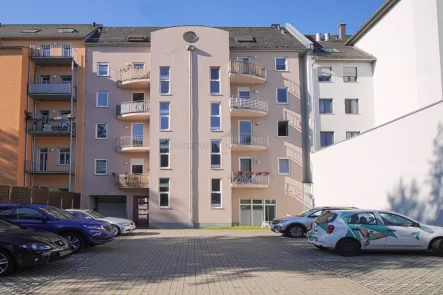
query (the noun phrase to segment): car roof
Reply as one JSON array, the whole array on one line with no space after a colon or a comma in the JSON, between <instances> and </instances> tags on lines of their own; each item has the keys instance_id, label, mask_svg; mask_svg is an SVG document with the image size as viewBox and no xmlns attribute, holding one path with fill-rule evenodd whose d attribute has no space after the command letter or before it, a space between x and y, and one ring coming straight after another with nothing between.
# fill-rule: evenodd
<instances>
[{"instance_id":1,"label":"car roof","mask_svg":"<svg viewBox=\"0 0 443 295\"><path fill-rule=\"evenodd\" d=\"M34 207L52 207L54 206L43 204L0 204L1 207L15 207L19 206Z\"/></svg>"},{"instance_id":2,"label":"car roof","mask_svg":"<svg viewBox=\"0 0 443 295\"><path fill-rule=\"evenodd\" d=\"M359 210L359 209L355 207L343 206L323 206L319 207L312 208L314 209L323 209L340 210Z\"/></svg>"},{"instance_id":3,"label":"car roof","mask_svg":"<svg viewBox=\"0 0 443 295\"><path fill-rule=\"evenodd\" d=\"M93 210L87 209L64 209L67 211L75 211L82 212L91 211Z\"/></svg>"}]
</instances>

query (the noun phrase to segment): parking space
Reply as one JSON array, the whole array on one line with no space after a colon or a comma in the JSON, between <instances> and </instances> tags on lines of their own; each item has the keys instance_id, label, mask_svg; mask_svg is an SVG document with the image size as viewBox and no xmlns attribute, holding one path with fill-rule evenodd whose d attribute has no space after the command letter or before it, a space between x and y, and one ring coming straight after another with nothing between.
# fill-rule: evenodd
<instances>
[{"instance_id":1,"label":"parking space","mask_svg":"<svg viewBox=\"0 0 443 295\"><path fill-rule=\"evenodd\" d=\"M22 270L11 277L0 279L0 294L184 294L326 294L370 294L438 294L443 291L443 259L420 253L408 254L401 253L391 254L370 253L351 258L344 258L333 253L316 249L307 243L305 239L290 239L265 231L246 231L172 230L148 230L138 232L130 236L119 238L108 244L88 249L85 253L75 255L47 266Z\"/></svg>"}]
</instances>

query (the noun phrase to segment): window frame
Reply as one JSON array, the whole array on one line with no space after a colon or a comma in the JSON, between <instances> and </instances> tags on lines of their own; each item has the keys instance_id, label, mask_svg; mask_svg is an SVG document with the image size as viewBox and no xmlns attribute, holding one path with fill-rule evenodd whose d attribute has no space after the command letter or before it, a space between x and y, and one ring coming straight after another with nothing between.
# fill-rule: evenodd
<instances>
[{"instance_id":1,"label":"window frame","mask_svg":"<svg viewBox=\"0 0 443 295\"><path fill-rule=\"evenodd\" d=\"M354 137L360 134L360 131L346 131L346 139L349 139ZM350 135L348 138L348 134L354 134L355 132L355 135Z\"/></svg>"},{"instance_id":2,"label":"window frame","mask_svg":"<svg viewBox=\"0 0 443 295\"><path fill-rule=\"evenodd\" d=\"M289 103L289 91L288 87L277 87L276 90L276 104L283 105L288 105ZM280 89L285 89L286 91L286 102L279 102L279 99L278 94Z\"/></svg>"},{"instance_id":3,"label":"window frame","mask_svg":"<svg viewBox=\"0 0 443 295\"><path fill-rule=\"evenodd\" d=\"M135 69L145 69L145 63L143 62L132 62L132 68ZM135 65L143 65L143 67L141 68L136 68Z\"/></svg>"},{"instance_id":4,"label":"window frame","mask_svg":"<svg viewBox=\"0 0 443 295\"><path fill-rule=\"evenodd\" d=\"M159 138L159 169L162 170L166 170L170 169L171 165L170 160L171 160L170 153L170 145L171 147L170 139L161 138L160 140ZM168 152L166 153L162 153L161 150L161 141L165 141L167 140L168 142ZM167 155L168 157L168 166L166 167L162 167L161 165L161 161L162 155Z\"/></svg>"},{"instance_id":5,"label":"window frame","mask_svg":"<svg viewBox=\"0 0 443 295\"><path fill-rule=\"evenodd\" d=\"M171 182L169 177L160 177L159 180L158 184L159 186L159 200L158 204L160 209L169 209L170 207L170 196L171 186ZM161 192L160 189L161 184L161 180L163 180L166 179L168 180L168 188L167 192ZM168 205L166 206L162 206L161 203L161 195L167 194L168 200Z\"/></svg>"},{"instance_id":6,"label":"window frame","mask_svg":"<svg viewBox=\"0 0 443 295\"><path fill-rule=\"evenodd\" d=\"M278 175L290 175L291 173L291 171L290 158L284 157L278 157ZM286 172L282 173L280 170L280 160L287 160L288 162L288 172Z\"/></svg>"},{"instance_id":7,"label":"window frame","mask_svg":"<svg viewBox=\"0 0 443 295\"><path fill-rule=\"evenodd\" d=\"M286 57L275 57L275 64L274 62L275 67L275 71L282 72L287 72L288 70L288 58ZM282 70L277 69L277 60L279 59L284 59L285 61L285 68L286 69Z\"/></svg>"},{"instance_id":8,"label":"window frame","mask_svg":"<svg viewBox=\"0 0 443 295\"><path fill-rule=\"evenodd\" d=\"M222 169L222 140L220 139L211 139L210 142L210 157L211 169ZM218 153L214 153L212 149L212 146L213 142L219 142L219 151ZM214 167L214 165L212 162L212 157L215 156L219 156L219 161L220 163L218 167Z\"/></svg>"},{"instance_id":9,"label":"window frame","mask_svg":"<svg viewBox=\"0 0 443 295\"><path fill-rule=\"evenodd\" d=\"M97 62L97 76L100 77L109 77L110 75L110 71L109 62ZM100 66L104 66L103 65L107 66L107 73L105 75L101 75L100 72Z\"/></svg>"},{"instance_id":10,"label":"window frame","mask_svg":"<svg viewBox=\"0 0 443 295\"><path fill-rule=\"evenodd\" d=\"M389 226L409 227L413 227L415 223L414 221L406 217L402 216L401 215L389 212L378 212L378 214L380 217L384 225ZM408 225L401 225L395 224L397 225L388 224L385 222L385 218L383 218L382 214L391 215L398 216L396 217L402 218L410 222L412 224Z\"/></svg>"},{"instance_id":11,"label":"window frame","mask_svg":"<svg viewBox=\"0 0 443 295\"><path fill-rule=\"evenodd\" d=\"M215 132L221 132L222 130L222 125L221 102L210 102L210 131ZM219 127L218 129L214 129L212 125L212 120L213 116L215 118L219 118ZM213 104L217 104L218 106L218 115L213 115L212 112L212 106Z\"/></svg>"},{"instance_id":12,"label":"window frame","mask_svg":"<svg viewBox=\"0 0 443 295\"><path fill-rule=\"evenodd\" d=\"M94 175L97 176L104 176L108 175L108 160L103 158L95 158L94 161ZM98 173L97 170L97 162L99 161L104 161L105 163L105 172L103 173Z\"/></svg>"},{"instance_id":13,"label":"window frame","mask_svg":"<svg viewBox=\"0 0 443 295\"><path fill-rule=\"evenodd\" d=\"M171 95L171 67L169 66L160 66L159 69L159 91L160 95ZM161 70L163 68L167 68L168 70L168 79L162 79ZM162 91L162 87L161 86L162 82L168 82L168 91L167 93L163 93Z\"/></svg>"},{"instance_id":14,"label":"window frame","mask_svg":"<svg viewBox=\"0 0 443 295\"><path fill-rule=\"evenodd\" d=\"M214 67L210 67L210 95L216 95L214 96L221 95L222 91L221 90L221 71L220 67L212 66ZM217 92L213 92L212 89L212 82L217 82L218 84L219 91ZM212 70L217 70L218 74L218 79L212 79Z\"/></svg>"},{"instance_id":15,"label":"window frame","mask_svg":"<svg viewBox=\"0 0 443 295\"><path fill-rule=\"evenodd\" d=\"M159 116L160 114L159 121L159 130L163 132L166 131L171 131L171 105L170 101L160 101L159 104ZM167 116L161 113L161 105L163 104L168 104L168 112ZM162 126L162 118L164 118L167 117L168 119L168 127L167 129L163 129Z\"/></svg>"},{"instance_id":16,"label":"window frame","mask_svg":"<svg viewBox=\"0 0 443 295\"><path fill-rule=\"evenodd\" d=\"M317 81L320 82L324 83L325 82L332 82L332 67L318 67L317 70L318 71L317 74ZM320 75L320 69L329 69L330 75ZM327 80L320 80L320 77L329 77L329 79Z\"/></svg>"},{"instance_id":17,"label":"window frame","mask_svg":"<svg viewBox=\"0 0 443 295\"><path fill-rule=\"evenodd\" d=\"M211 209L218 209L223 208L222 191L222 179L220 178L211 178L210 180L211 198ZM219 194L220 200L220 205L218 206L214 206L212 200L212 194ZM219 182L219 191L214 191L213 189L213 185L212 181L214 180L218 180Z\"/></svg>"},{"instance_id":18,"label":"window frame","mask_svg":"<svg viewBox=\"0 0 443 295\"><path fill-rule=\"evenodd\" d=\"M68 166L69 164L71 155L69 147L59 147L57 150L57 166ZM67 163L61 163L60 158L60 157L63 153L65 156L65 162ZM66 154L70 155L69 156L69 158L66 162ZM62 148L64 150L68 150L68 152L61 152Z\"/></svg>"},{"instance_id":19,"label":"window frame","mask_svg":"<svg viewBox=\"0 0 443 295\"><path fill-rule=\"evenodd\" d=\"M238 56L237 58L236 56L236 60L242 62L251 62L251 57L249 56ZM246 59L248 60L245 60Z\"/></svg>"},{"instance_id":20,"label":"window frame","mask_svg":"<svg viewBox=\"0 0 443 295\"><path fill-rule=\"evenodd\" d=\"M358 82L358 71L357 67L343 67L343 82L346 83L353 83ZM344 74L345 68L355 68L355 76L345 76ZM344 78L350 78L352 79L347 80ZM353 79L351 78L355 78L355 80L351 80Z\"/></svg>"},{"instance_id":21,"label":"window frame","mask_svg":"<svg viewBox=\"0 0 443 295\"><path fill-rule=\"evenodd\" d=\"M248 87L242 86L241 87L237 87L237 97L243 99L252 99L252 87ZM240 94L242 92L244 93L249 92L249 98L241 97Z\"/></svg>"},{"instance_id":22,"label":"window frame","mask_svg":"<svg viewBox=\"0 0 443 295\"><path fill-rule=\"evenodd\" d=\"M277 137L280 137L285 138L290 136L289 131L290 127L289 129L289 120L278 120L277 123ZM279 135L279 123L282 122L287 122L287 135Z\"/></svg>"},{"instance_id":23,"label":"window frame","mask_svg":"<svg viewBox=\"0 0 443 295\"><path fill-rule=\"evenodd\" d=\"M99 122L95 124L95 139L98 140L107 140L108 138L108 123L105 123ZM98 125L107 125L105 126L106 128L106 136L107 137L103 138L98 137Z\"/></svg>"},{"instance_id":24,"label":"window frame","mask_svg":"<svg viewBox=\"0 0 443 295\"><path fill-rule=\"evenodd\" d=\"M350 221L351 217L352 217L356 215L363 215L365 214L372 215L373 219L371 222L375 222L375 224L369 223L369 222L366 224L364 225L379 225L378 222L376 215L374 212L355 212L355 213L349 216L345 223L348 224L357 225L361 225L360 220L360 218L358 218L358 223L351 223Z\"/></svg>"},{"instance_id":25,"label":"window frame","mask_svg":"<svg viewBox=\"0 0 443 295\"><path fill-rule=\"evenodd\" d=\"M345 101L345 114L348 115L359 115L360 113L359 103L359 99L357 98L346 98ZM356 101L356 104L357 112L352 112L352 105L352 101ZM349 100L350 106L350 110L351 112L347 113L346 110L346 104Z\"/></svg>"},{"instance_id":26,"label":"window frame","mask_svg":"<svg viewBox=\"0 0 443 295\"><path fill-rule=\"evenodd\" d=\"M41 217L47 218L47 216L38 210L33 208L26 207L20 206L19 206L15 208L15 214L17 219L30 220L38 220L35 218L23 218L19 217L19 210L21 209L25 209L34 211L38 213L38 216L43 216Z\"/></svg>"},{"instance_id":27,"label":"window frame","mask_svg":"<svg viewBox=\"0 0 443 295\"><path fill-rule=\"evenodd\" d=\"M333 145L335 142L335 132L333 131L320 131L320 146L323 147L327 147ZM329 145L322 145L321 137L322 133L332 133L332 143Z\"/></svg>"},{"instance_id":28,"label":"window frame","mask_svg":"<svg viewBox=\"0 0 443 295\"><path fill-rule=\"evenodd\" d=\"M96 94L96 108L108 108L109 106L109 92L107 91L97 91ZM108 94L106 96L106 105L104 106L99 105L99 93L104 93Z\"/></svg>"},{"instance_id":29,"label":"window frame","mask_svg":"<svg viewBox=\"0 0 443 295\"><path fill-rule=\"evenodd\" d=\"M330 114L334 114L333 99L331 98L319 98L319 114L324 115ZM321 110L321 106L322 102L327 102L325 101L330 101L330 108L331 112L322 112Z\"/></svg>"}]
</instances>

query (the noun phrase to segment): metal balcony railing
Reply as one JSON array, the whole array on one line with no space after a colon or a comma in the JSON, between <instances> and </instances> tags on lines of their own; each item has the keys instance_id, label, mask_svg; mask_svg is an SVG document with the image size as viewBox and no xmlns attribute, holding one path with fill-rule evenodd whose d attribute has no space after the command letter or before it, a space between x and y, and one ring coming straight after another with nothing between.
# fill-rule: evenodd
<instances>
[{"instance_id":1,"label":"metal balcony railing","mask_svg":"<svg viewBox=\"0 0 443 295\"><path fill-rule=\"evenodd\" d=\"M72 132L74 136L76 133L76 123L65 119L61 120L49 119L31 119L27 121L27 131L30 133L44 133L48 134L55 133L68 133L69 136L71 129L72 125Z\"/></svg>"},{"instance_id":2,"label":"metal balcony railing","mask_svg":"<svg viewBox=\"0 0 443 295\"><path fill-rule=\"evenodd\" d=\"M48 58L53 57L60 58L58 57L72 58L77 61L78 54L75 48L72 44L61 44L50 43L46 44L31 45L31 57L43 57Z\"/></svg>"},{"instance_id":3,"label":"metal balcony railing","mask_svg":"<svg viewBox=\"0 0 443 295\"><path fill-rule=\"evenodd\" d=\"M232 60L230 62L230 72L234 74L240 74L256 76L262 78L266 78L266 69L263 65L246 61L242 61Z\"/></svg>"},{"instance_id":4,"label":"metal balcony railing","mask_svg":"<svg viewBox=\"0 0 443 295\"><path fill-rule=\"evenodd\" d=\"M142 113L149 113L150 109L150 105L149 101L138 101L134 102L126 102L116 106L116 115L119 116L127 114Z\"/></svg>"},{"instance_id":5,"label":"metal balcony railing","mask_svg":"<svg viewBox=\"0 0 443 295\"><path fill-rule=\"evenodd\" d=\"M148 139L143 136L124 136L116 138L115 144L116 150L120 150L124 148L134 148L149 147L148 143Z\"/></svg>"},{"instance_id":6,"label":"metal balcony railing","mask_svg":"<svg viewBox=\"0 0 443 295\"><path fill-rule=\"evenodd\" d=\"M115 179L115 184L117 188L149 188L149 178L148 174L113 174Z\"/></svg>"},{"instance_id":7,"label":"metal balcony railing","mask_svg":"<svg viewBox=\"0 0 443 295\"><path fill-rule=\"evenodd\" d=\"M231 97L230 100L230 104L231 108L236 109L246 109L267 112L268 108L267 103L268 102L254 99Z\"/></svg>"},{"instance_id":8,"label":"metal balcony railing","mask_svg":"<svg viewBox=\"0 0 443 295\"><path fill-rule=\"evenodd\" d=\"M267 172L263 172L239 171L237 172L233 172L231 176L231 183L235 185L269 185L269 173Z\"/></svg>"},{"instance_id":9,"label":"metal balcony railing","mask_svg":"<svg viewBox=\"0 0 443 295\"><path fill-rule=\"evenodd\" d=\"M147 69L127 68L124 69L121 69L117 74L117 84L120 84L127 81L137 80L146 79L150 79L150 71Z\"/></svg>"},{"instance_id":10,"label":"metal balcony railing","mask_svg":"<svg viewBox=\"0 0 443 295\"><path fill-rule=\"evenodd\" d=\"M25 171L26 173L35 174L69 174L70 171L71 173L71 174L75 174L75 164L74 160L71 164L71 171L70 170L69 165L69 161L66 163L60 164L54 165L56 164L49 164L48 160L44 161L31 161L29 160L25 162Z\"/></svg>"},{"instance_id":11,"label":"metal balcony railing","mask_svg":"<svg viewBox=\"0 0 443 295\"><path fill-rule=\"evenodd\" d=\"M231 144L234 145L256 145L266 147L268 146L268 137L266 136L259 136L251 134L237 133L231 133Z\"/></svg>"},{"instance_id":12,"label":"metal balcony railing","mask_svg":"<svg viewBox=\"0 0 443 295\"><path fill-rule=\"evenodd\" d=\"M28 89L29 94L71 94L72 85L69 83L60 83L56 84L48 83L43 83L41 84L29 84L29 91Z\"/></svg>"}]
</instances>

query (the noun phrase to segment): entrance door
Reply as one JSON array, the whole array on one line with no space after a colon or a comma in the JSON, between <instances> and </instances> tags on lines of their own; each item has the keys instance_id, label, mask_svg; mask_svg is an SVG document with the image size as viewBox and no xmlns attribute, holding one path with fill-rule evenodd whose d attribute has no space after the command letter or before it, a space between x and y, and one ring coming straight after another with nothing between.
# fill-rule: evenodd
<instances>
[{"instance_id":1,"label":"entrance door","mask_svg":"<svg viewBox=\"0 0 443 295\"><path fill-rule=\"evenodd\" d=\"M149 197L147 196L135 196L133 197L134 203L134 212L133 210L134 221L137 227L148 227L149 225Z\"/></svg>"},{"instance_id":2,"label":"entrance door","mask_svg":"<svg viewBox=\"0 0 443 295\"><path fill-rule=\"evenodd\" d=\"M239 121L239 144L247 144L247 145L251 144L252 134L252 121Z\"/></svg>"},{"instance_id":3,"label":"entrance door","mask_svg":"<svg viewBox=\"0 0 443 295\"><path fill-rule=\"evenodd\" d=\"M144 134L144 124L132 124L132 146L135 147L142 147L144 138L143 136Z\"/></svg>"},{"instance_id":4,"label":"entrance door","mask_svg":"<svg viewBox=\"0 0 443 295\"><path fill-rule=\"evenodd\" d=\"M46 148L39 148L37 152L37 171L47 171L48 165L48 149Z\"/></svg>"}]
</instances>

